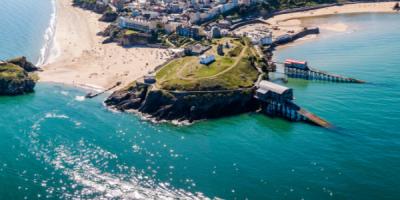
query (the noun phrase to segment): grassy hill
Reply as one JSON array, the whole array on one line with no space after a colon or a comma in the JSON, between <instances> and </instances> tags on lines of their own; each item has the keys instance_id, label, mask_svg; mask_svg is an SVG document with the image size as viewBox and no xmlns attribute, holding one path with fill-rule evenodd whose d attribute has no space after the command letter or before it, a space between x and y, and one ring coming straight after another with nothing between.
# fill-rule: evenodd
<instances>
[{"instance_id":1,"label":"grassy hill","mask_svg":"<svg viewBox=\"0 0 400 200\"><path fill-rule=\"evenodd\" d=\"M258 72L251 63L251 57L254 57L251 50L252 47L244 42L237 39L227 38L215 40L212 48L204 53L207 55L214 55L216 60L216 61L208 65L199 64L199 57L195 56L189 56L173 60L162 68L156 73L157 87L168 90L205 90L228 89L247 88L252 87L258 76ZM231 45L229 48L224 48L224 55L217 55L217 48L218 44L226 44L227 42Z\"/></svg>"},{"instance_id":2,"label":"grassy hill","mask_svg":"<svg viewBox=\"0 0 400 200\"><path fill-rule=\"evenodd\" d=\"M17 80L23 78L24 78L28 75L27 74L24 69L16 65L9 63L5 64L1 64L0 67L0 79L5 80Z\"/></svg>"}]
</instances>

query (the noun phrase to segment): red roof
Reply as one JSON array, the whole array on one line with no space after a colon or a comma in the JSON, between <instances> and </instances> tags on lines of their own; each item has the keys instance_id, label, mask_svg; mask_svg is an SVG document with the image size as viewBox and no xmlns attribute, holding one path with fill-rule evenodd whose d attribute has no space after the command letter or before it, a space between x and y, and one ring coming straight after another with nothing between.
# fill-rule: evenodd
<instances>
[{"instance_id":1,"label":"red roof","mask_svg":"<svg viewBox=\"0 0 400 200\"><path fill-rule=\"evenodd\" d=\"M290 59L286 59L285 62L285 64L300 64L305 65L308 63L305 61L301 61Z\"/></svg>"}]
</instances>

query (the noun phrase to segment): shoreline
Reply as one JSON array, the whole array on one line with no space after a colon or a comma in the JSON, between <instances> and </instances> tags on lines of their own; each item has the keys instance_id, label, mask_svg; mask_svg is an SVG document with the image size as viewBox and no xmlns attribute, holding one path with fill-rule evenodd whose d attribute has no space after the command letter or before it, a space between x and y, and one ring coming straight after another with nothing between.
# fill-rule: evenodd
<instances>
[{"instance_id":1,"label":"shoreline","mask_svg":"<svg viewBox=\"0 0 400 200\"><path fill-rule=\"evenodd\" d=\"M345 14L352 14L375 13L399 13L393 9L394 4L398 1L391 1L389 2L384 2L362 3L354 3L348 4L338 5L311 10L306 11L289 13L277 15L266 20L269 23L275 25L285 21L294 20L300 20L306 18L324 17L327 16Z\"/></svg>"},{"instance_id":2,"label":"shoreline","mask_svg":"<svg viewBox=\"0 0 400 200\"><path fill-rule=\"evenodd\" d=\"M335 24L318 23L308 24L303 21L327 17L345 15L377 13L383 13L391 14L400 13L392 9L396 2L395 0L390 2L359 3L344 4L342 5L336 5L304 11L293 12L289 13L281 14L274 16L265 20L266 24L262 24L260 23L247 25L239 28L233 31L239 34L247 33L259 30L264 30L266 29L271 31L274 39L285 34L293 34L293 32L298 32L302 30L306 27L317 27L323 30L319 35L312 35L281 45L277 46L275 50L297 45L302 43L311 41L319 38L321 34L325 35L329 32L334 33L339 33L348 31L349 27L346 22L334 23Z\"/></svg>"},{"instance_id":3,"label":"shoreline","mask_svg":"<svg viewBox=\"0 0 400 200\"><path fill-rule=\"evenodd\" d=\"M57 11L56 0L51 0L52 8L51 16L49 21L49 25L45 31L43 36L44 40L43 46L40 49L40 53L38 58L36 62L36 66L40 66L44 65L48 62L51 57L51 53L54 48L56 48L56 45L54 44L54 40L56 28L57 18Z\"/></svg>"},{"instance_id":4,"label":"shoreline","mask_svg":"<svg viewBox=\"0 0 400 200\"><path fill-rule=\"evenodd\" d=\"M115 90L122 87L139 78L146 75L156 67L172 56L172 52L166 49L143 47L124 48L114 43L106 44L101 44L105 38L96 34L104 29L110 24L97 20L102 16L91 11L78 8L72 6L72 0L59 0L55 2L57 14L56 13L55 32L51 47L49 48L45 64L40 66L44 71L39 73L40 82L48 82L61 83L78 87L87 86L88 88L103 89L108 88L118 82L122 82L121 86L113 90Z\"/></svg>"},{"instance_id":5,"label":"shoreline","mask_svg":"<svg viewBox=\"0 0 400 200\"><path fill-rule=\"evenodd\" d=\"M301 29L310 25L303 22L306 20L342 15L362 14L375 13L397 13L399 12L392 9L396 1L392 1L390 2L359 3L354 3L348 4L331 6L317 9L299 12L290 13L282 14L272 17L265 21L273 26L283 27L285 30L290 29L297 30ZM316 23L318 24L311 24L318 27L322 30L326 30L332 32L344 32L348 31L348 26L345 21L340 23L330 24ZM290 43L277 47L277 50L283 48L290 46L296 45L303 42L313 40L319 37L318 35L316 36L303 38L303 39L294 41ZM283 34L282 32L279 34Z\"/></svg>"}]
</instances>

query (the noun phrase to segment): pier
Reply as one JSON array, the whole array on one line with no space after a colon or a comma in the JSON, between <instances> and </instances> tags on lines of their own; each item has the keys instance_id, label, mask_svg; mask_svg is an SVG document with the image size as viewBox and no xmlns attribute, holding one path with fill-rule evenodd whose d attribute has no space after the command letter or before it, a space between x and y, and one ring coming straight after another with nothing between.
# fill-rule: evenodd
<instances>
[{"instance_id":1,"label":"pier","mask_svg":"<svg viewBox=\"0 0 400 200\"><path fill-rule=\"evenodd\" d=\"M96 93L91 93L91 92L85 95L85 98L90 98L88 99L94 98L102 94L104 94L104 93L109 91L121 85L121 82L117 82L115 85L103 91Z\"/></svg>"},{"instance_id":2,"label":"pier","mask_svg":"<svg viewBox=\"0 0 400 200\"><path fill-rule=\"evenodd\" d=\"M288 59L283 63L281 62L273 62L277 64L282 64L284 67L284 72L288 77L292 78L296 78L308 80L314 80L325 81L343 83L365 83L365 81L349 77L347 77L327 72L316 69L308 66L307 62L305 61L299 61Z\"/></svg>"},{"instance_id":3,"label":"pier","mask_svg":"<svg viewBox=\"0 0 400 200\"><path fill-rule=\"evenodd\" d=\"M257 86L255 98L262 102L262 109L267 115L272 116L277 116L282 117L291 121L306 121L321 127L330 128L331 124L325 120L300 107L293 102L293 90L284 86L279 85L268 81L262 80Z\"/></svg>"}]
</instances>

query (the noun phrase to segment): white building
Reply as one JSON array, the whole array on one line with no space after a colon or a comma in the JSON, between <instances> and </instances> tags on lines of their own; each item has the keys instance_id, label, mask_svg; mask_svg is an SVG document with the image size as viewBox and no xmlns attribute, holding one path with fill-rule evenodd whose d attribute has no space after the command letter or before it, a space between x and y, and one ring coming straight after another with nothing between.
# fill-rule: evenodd
<instances>
[{"instance_id":1,"label":"white building","mask_svg":"<svg viewBox=\"0 0 400 200\"><path fill-rule=\"evenodd\" d=\"M200 56L200 64L201 64L207 65L215 61L215 56L213 55L204 55Z\"/></svg>"},{"instance_id":2,"label":"white building","mask_svg":"<svg viewBox=\"0 0 400 200\"><path fill-rule=\"evenodd\" d=\"M248 33L247 35L250 39L252 41L253 45L271 45L272 43L272 34L271 32L265 33L259 32L257 33Z\"/></svg>"},{"instance_id":3,"label":"white building","mask_svg":"<svg viewBox=\"0 0 400 200\"><path fill-rule=\"evenodd\" d=\"M121 17L118 19L118 23L120 28L125 28L140 31L145 32L149 32L152 30L156 29L156 22L154 21L149 21L145 19L141 18L131 18Z\"/></svg>"},{"instance_id":4,"label":"white building","mask_svg":"<svg viewBox=\"0 0 400 200\"><path fill-rule=\"evenodd\" d=\"M290 88L268 81L263 80L259 83L257 91L256 92L256 98L262 100L267 101L273 99L273 100L277 100L281 102L283 102L287 100L293 100L293 90Z\"/></svg>"}]
</instances>

